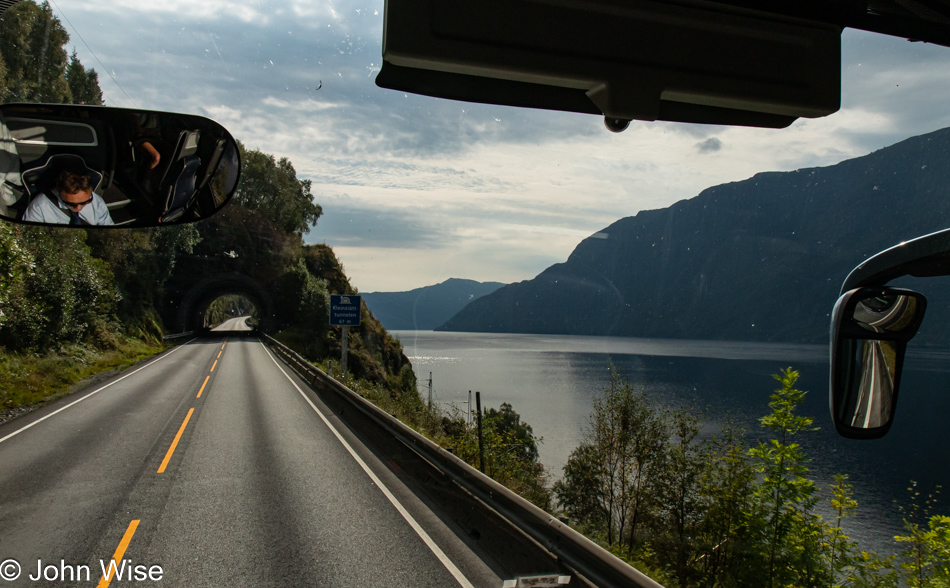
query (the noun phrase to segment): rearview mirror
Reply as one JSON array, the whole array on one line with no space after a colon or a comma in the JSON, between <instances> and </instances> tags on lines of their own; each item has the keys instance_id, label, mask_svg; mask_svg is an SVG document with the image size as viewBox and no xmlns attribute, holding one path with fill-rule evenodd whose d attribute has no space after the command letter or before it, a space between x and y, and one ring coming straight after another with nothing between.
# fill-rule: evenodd
<instances>
[{"instance_id":1,"label":"rearview mirror","mask_svg":"<svg viewBox=\"0 0 950 588\"><path fill-rule=\"evenodd\" d=\"M192 222L212 215L228 201L237 187L241 161L235 140L222 125L201 116L97 106L33 104L8 104L0 107L0 217L11 222L46 225L103 226L139 227Z\"/></svg>"},{"instance_id":2,"label":"rearview mirror","mask_svg":"<svg viewBox=\"0 0 950 588\"><path fill-rule=\"evenodd\" d=\"M843 294L836 303L832 319L830 408L836 429L843 437L867 439L881 437L887 433L894 417L906 345L915 335L923 319L926 303L925 296L909 290L883 287L866 287L851 290Z\"/></svg>"}]
</instances>

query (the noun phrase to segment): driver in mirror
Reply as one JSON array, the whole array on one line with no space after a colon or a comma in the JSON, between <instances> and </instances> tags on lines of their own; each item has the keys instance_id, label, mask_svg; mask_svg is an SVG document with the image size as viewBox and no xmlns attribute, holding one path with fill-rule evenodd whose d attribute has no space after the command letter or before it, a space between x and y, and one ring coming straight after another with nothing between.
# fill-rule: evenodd
<instances>
[{"instance_id":1,"label":"driver in mirror","mask_svg":"<svg viewBox=\"0 0 950 588\"><path fill-rule=\"evenodd\" d=\"M78 225L114 225L113 220L110 215L106 204L100 196L93 191L92 180L84 164L77 162L65 166L59 170L55 182L55 187L36 195L26 210L22 220L33 222Z\"/></svg>"}]
</instances>

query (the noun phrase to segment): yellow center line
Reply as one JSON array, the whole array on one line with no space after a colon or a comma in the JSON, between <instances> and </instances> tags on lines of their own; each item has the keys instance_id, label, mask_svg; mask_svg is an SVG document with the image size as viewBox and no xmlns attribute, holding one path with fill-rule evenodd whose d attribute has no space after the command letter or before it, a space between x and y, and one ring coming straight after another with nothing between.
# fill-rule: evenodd
<instances>
[{"instance_id":1,"label":"yellow center line","mask_svg":"<svg viewBox=\"0 0 950 588\"><path fill-rule=\"evenodd\" d=\"M223 348L219 353L217 357L217 358L221 358L220 357L223 352Z\"/></svg>"},{"instance_id":2,"label":"yellow center line","mask_svg":"<svg viewBox=\"0 0 950 588\"><path fill-rule=\"evenodd\" d=\"M157 472L159 474L164 472L190 419L195 408L190 408L188 413L181 426L177 434L169 448Z\"/></svg>"},{"instance_id":3,"label":"yellow center line","mask_svg":"<svg viewBox=\"0 0 950 588\"><path fill-rule=\"evenodd\" d=\"M218 360L216 359L210 371L213 372L218 362Z\"/></svg>"},{"instance_id":4,"label":"yellow center line","mask_svg":"<svg viewBox=\"0 0 950 588\"><path fill-rule=\"evenodd\" d=\"M111 584L113 572L123 559L125 553L141 520L132 520L117 548L112 558L112 562L115 562L115 565L110 565L105 576L103 576L96 588L106 588Z\"/></svg>"},{"instance_id":5,"label":"yellow center line","mask_svg":"<svg viewBox=\"0 0 950 588\"><path fill-rule=\"evenodd\" d=\"M199 391L196 398L200 398L203 391L210 378L210 374L209 376L206 376L206 378Z\"/></svg>"}]
</instances>

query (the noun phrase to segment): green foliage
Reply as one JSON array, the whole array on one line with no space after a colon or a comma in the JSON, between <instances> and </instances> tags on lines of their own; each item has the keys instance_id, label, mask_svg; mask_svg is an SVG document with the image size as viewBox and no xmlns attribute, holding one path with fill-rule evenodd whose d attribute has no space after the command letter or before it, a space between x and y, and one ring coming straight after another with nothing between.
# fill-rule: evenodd
<instances>
[{"instance_id":1,"label":"green foliage","mask_svg":"<svg viewBox=\"0 0 950 588\"><path fill-rule=\"evenodd\" d=\"M297 180L293 166L286 160L276 161L273 156L241 147L245 164L239 193L224 210L197 225L200 236L193 255L184 260L170 281L181 292L191 286L195 274L233 273L245 275L260 284L267 285L277 311L275 328L280 330L275 336L312 361L323 361L330 357L341 357L341 330L329 327L329 294L356 294L331 248L325 245L304 245L301 236L323 211L312 201L308 182ZM350 330L348 367L352 377L386 387L395 398L406 392L416 395L414 373L398 342L390 336L364 305L360 327Z\"/></svg>"},{"instance_id":2,"label":"green foliage","mask_svg":"<svg viewBox=\"0 0 950 588\"><path fill-rule=\"evenodd\" d=\"M65 72L65 77L71 93L72 102L76 104L97 105L104 104L102 92L98 82L98 73L93 69L84 68L75 51L70 56L70 60Z\"/></svg>"},{"instance_id":3,"label":"green foliage","mask_svg":"<svg viewBox=\"0 0 950 588\"><path fill-rule=\"evenodd\" d=\"M73 383L96 372L121 366L159 350L157 345L127 337L122 331L133 332L137 329L125 329L115 320L132 300L137 300L136 292L124 289L122 267L117 277L110 263L93 253L83 231L0 225L0 346L0 402L6 409L39 403L66 390ZM0 102L75 102L102 104L97 72L85 69L74 52L68 63L65 46L70 38L46 1L40 4L27 0L10 7L0 20ZM151 324L153 335L162 333L154 306L142 310L139 325ZM153 292L158 284L146 283L144 292Z\"/></svg>"},{"instance_id":4,"label":"green foliage","mask_svg":"<svg viewBox=\"0 0 950 588\"><path fill-rule=\"evenodd\" d=\"M900 577L895 562L896 557L892 555L882 556L878 554L861 551L855 558L851 572L851 584L844 582L840 585L845 586L851 585L861 588L897 588L900 584Z\"/></svg>"},{"instance_id":5,"label":"green foliage","mask_svg":"<svg viewBox=\"0 0 950 588\"><path fill-rule=\"evenodd\" d=\"M342 331L340 327L329 327L329 293L354 293L331 250L325 246L303 247L303 259L299 258L276 280L274 289L287 325L276 337L312 361L321 361L341 356ZM415 375L399 341L392 337L370 312L364 303L361 307L361 325L349 329L348 379L364 380L375 386L382 386L395 398L405 395L417 397ZM313 262L315 256L331 262L317 268Z\"/></svg>"},{"instance_id":6,"label":"green foliage","mask_svg":"<svg viewBox=\"0 0 950 588\"><path fill-rule=\"evenodd\" d=\"M16 4L5 12L0 22L0 99L4 102L33 102L102 104L102 93L98 83L98 74L93 70L84 68L75 53L68 60L65 46L69 40L69 36L62 24L54 14L48 2L37 4L31 0Z\"/></svg>"},{"instance_id":7,"label":"green foliage","mask_svg":"<svg viewBox=\"0 0 950 588\"><path fill-rule=\"evenodd\" d=\"M7 410L49 402L67 393L71 386L102 371L122 369L162 350L161 344L151 343L112 332L103 333L101 345L63 344L56 350L41 354L0 352L0 408Z\"/></svg>"},{"instance_id":8,"label":"green foliage","mask_svg":"<svg viewBox=\"0 0 950 588\"><path fill-rule=\"evenodd\" d=\"M594 534L600 529L605 528L609 511L602 499L601 464L597 448L587 443L583 443L572 451L567 463L563 469L563 477L554 484L553 491L561 507L572 523L580 529L588 529Z\"/></svg>"},{"instance_id":9,"label":"green foliage","mask_svg":"<svg viewBox=\"0 0 950 588\"><path fill-rule=\"evenodd\" d=\"M663 410L651 407L631 386L614 375L601 397L597 397L583 443L572 452L561 477L552 487L559 506L575 527L667 586L739 587L744 586L894 588L898 587L950 587L950 517L933 514L934 496L924 499L912 484L910 506L903 507L906 533L894 539L904 547L899 556L863 552L845 530L846 522L856 515L858 505L846 475L838 475L829 487L832 517L827 521L815 512L818 500L815 482L809 477L808 458L796 438L815 430L812 418L796 414L807 393L794 388L800 374L789 367L774 376L781 383L769 402L770 413L759 420L768 437L747 449L744 431L728 421L714 438L700 438L700 416L687 409ZM640 504L636 481L641 472L643 493ZM636 436L647 432L650 438L639 445Z\"/></svg>"},{"instance_id":10,"label":"green foliage","mask_svg":"<svg viewBox=\"0 0 950 588\"><path fill-rule=\"evenodd\" d=\"M669 553L671 572L681 586L693 585L699 577L698 571L688 565L704 553L698 551L699 545L692 540L698 533L709 505L700 492L703 474L707 465L705 453L700 445L694 442L699 432L699 417L693 414L686 407L671 411L664 418L669 424L672 436L664 452L660 454L658 469L655 479L659 521L670 531L654 543L655 548Z\"/></svg>"},{"instance_id":11,"label":"green foliage","mask_svg":"<svg viewBox=\"0 0 950 588\"><path fill-rule=\"evenodd\" d=\"M13 231L18 247L23 249L21 259L32 259L32 271L22 273L18 279L12 281L7 291L8 301L5 307L5 320L0 329L0 344L14 350L47 350L66 343L83 341L107 328L107 324L120 297L114 286L113 275L106 263L92 256L82 231L56 228L14 227Z\"/></svg>"},{"instance_id":12,"label":"green foliage","mask_svg":"<svg viewBox=\"0 0 950 588\"><path fill-rule=\"evenodd\" d=\"M183 225L114 231L89 231L87 241L93 255L105 262L112 271L121 299L116 309L117 316L131 333L137 336L155 338L162 336L161 320L157 317L157 310L163 303L165 296L165 286L181 257L192 252L200 239L194 224Z\"/></svg>"},{"instance_id":13,"label":"green foliage","mask_svg":"<svg viewBox=\"0 0 950 588\"><path fill-rule=\"evenodd\" d=\"M912 481L908 491L911 497L909 505L902 506L901 510L904 515L904 527L906 534L895 536L895 541L904 545L900 552L899 568L905 581L910 588L945 588L950 585L950 517L932 514L937 501L934 494L939 494L939 489L923 498L916 482Z\"/></svg>"},{"instance_id":14,"label":"green foliage","mask_svg":"<svg viewBox=\"0 0 950 588\"><path fill-rule=\"evenodd\" d=\"M510 452L517 460L524 462L538 461L539 456L537 444L540 440L535 438L532 427L520 419L520 414L513 410L512 405L506 402L501 404L499 409L490 408L485 411L483 422L484 426L490 428L504 438L509 439L516 449Z\"/></svg>"},{"instance_id":15,"label":"green foliage","mask_svg":"<svg viewBox=\"0 0 950 588\"><path fill-rule=\"evenodd\" d=\"M0 22L0 56L5 64L6 74L3 101L8 102L39 102L70 103L70 90L65 78L67 59L65 46L70 37L46 1L40 6L33 2L20 2L7 11Z\"/></svg>"},{"instance_id":16,"label":"green foliage","mask_svg":"<svg viewBox=\"0 0 950 588\"><path fill-rule=\"evenodd\" d=\"M851 581L854 568L858 565L856 549L857 545L845 532L841 523L855 514L858 504L853 497L853 485L847 482L848 475L837 474L834 482L830 487L832 493L831 504L835 517L833 523L829 523L825 529L825 535L822 548L828 555L828 562L833 586L842 586Z\"/></svg>"},{"instance_id":17,"label":"green foliage","mask_svg":"<svg viewBox=\"0 0 950 588\"><path fill-rule=\"evenodd\" d=\"M611 545L616 542L631 554L641 539L640 532L642 523L657 516L658 476L654 476L659 466L668 441L669 426L650 405L643 394L612 370L610 382L602 395L594 399L594 405L584 437L584 445L588 446L598 469L591 478L596 481L597 489L593 496L587 494L586 483L577 487L561 486L558 498L563 504L571 504L569 508L585 511L590 509L584 504L592 498L598 502L606 525L606 541ZM574 490L583 490L583 494L575 495ZM581 499L577 504L572 504L575 499Z\"/></svg>"},{"instance_id":18,"label":"green foliage","mask_svg":"<svg viewBox=\"0 0 950 588\"><path fill-rule=\"evenodd\" d=\"M249 150L239 143L242 165L240 182L234 198L234 202L261 213L274 221L285 233L307 234L322 214L322 208L314 202L310 189L312 183L308 180L298 180L293 164L286 157L276 160L274 156L257 150Z\"/></svg>"},{"instance_id":19,"label":"green foliage","mask_svg":"<svg viewBox=\"0 0 950 588\"><path fill-rule=\"evenodd\" d=\"M12 299L22 291L20 285L25 274L33 270L34 264L32 256L22 247L18 243L16 238L17 234L13 227L8 224L0 224L0 328L3 324L5 317L9 312Z\"/></svg>"},{"instance_id":20,"label":"green foliage","mask_svg":"<svg viewBox=\"0 0 950 588\"><path fill-rule=\"evenodd\" d=\"M697 552L701 553L694 562L700 580L696 584L706 586L729 586L742 585L742 579L756 574L754 560L748 556L756 542L756 533L760 525L755 524L751 516L755 507L755 469L745 443L745 431L729 420L716 437L701 443L699 451L706 465L699 474L699 493L703 498L700 502L706 509L701 521L697 526Z\"/></svg>"},{"instance_id":21,"label":"green foliage","mask_svg":"<svg viewBox=\"0 0 950 588\"><path fill-rule=\"evenodd\" d=\"M319 279L309 272L302 257L280 277L275 286L276 297L286 316L292 324L296 325L315 335L324 337L329 327L329 295L325 281Z\"/></svg>"},{"instance_id":22,"label":"green foliage","mask_svg":"<svg viewBox=\"0 0 950 588\"><path fill-rule=\"evenodd\" d=\"M484 410L482 421L482 438L485 460L485 473L546 511L551 508L552 494L544 466L539 462L537 447L541 440L534 436L531 426L525 423L509 403L502 403L499 409ZM473 415L470 423L459 413L444 415L436 408L430 408L434 422L440 422L438 430L433 432L436 439L473 467L479 467L480 461L476 419Z\"/></svg>"},{"instance_id":23,"label":"green foliage","mask_svg":"<svg viewBox=\"0 0 950 588\"><path fill-rule=\"evenodd\" d=\"M406 362L396 379L387 383L374 382L349 374L346 379L347 386L388 413L394 416L475 467L480 467L476 421L473 414L471 421L456 408L446 411L437 405L428 406L418 392L411 366ZM483 441L486 459L485 473L541 508L551 510L552 496L547 472L537 456L537 446L542 440L534 436L532 429L508 403L502 403L499 409L488 409L483 416ZM327 358L316 363L319 368L336 379L342 380L340 362L336 359ZM276 337L287 345L288 332L284 331Z\"/></svg>"},{"instance_id":24,"label":"green foliage","mask_svg":"<svg viewBox=\"0 0 950 588\"><path fill-rule=\"evenodd\" d=\"M804 400L805 392L793 388L800 374L789 368L774 376L783 386L772 395L769 405L773 412L760 419L761 425L778 437L762 443L749 451L762 478L755 491L758 504L763 510L767 531L764 556L767 560L767 586L786 586L798 575L808 575L812 569L811 562L802 559L812 553L808 542L813 540L810 513L816 503L814 482L808 478L807 459L800 445L792 441L796 434L817 429L812 427L813 418L795 415L795 409Z\"/></svg>"},{"instance_id":25,"label":"green foliage","mask_svg":"<svg viewBox=\"0 0 950 588\"><path fill-rule=\"evenodd\" d=\"M552 497L547 485L547 478L543 465L539 462L538 445L542 440L534 436L531 426L525 423L509 403L502 403L499 409L487 409L483 417L483 444L485 448L485 461L486 473L494 479L514 490L543 509L549 509ZM476 431L470 430L469 434Z\"/></svg>"}]
</instances>

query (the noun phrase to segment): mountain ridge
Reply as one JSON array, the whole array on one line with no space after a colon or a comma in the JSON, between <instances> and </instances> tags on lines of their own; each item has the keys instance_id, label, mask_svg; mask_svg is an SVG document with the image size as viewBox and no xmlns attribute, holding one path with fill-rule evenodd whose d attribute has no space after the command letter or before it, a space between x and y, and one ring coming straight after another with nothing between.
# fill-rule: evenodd
<instances>
[{"instance_id":1,"label":"mountain ridge","mask_svg":"<svg viewBox=\"0 0 950 588\"><path fill-rule=\"evenodd\" d=\"M440 283L402 292L374 292L362 294L364 300L377 319L389 330L431 330L441 325L470 302L496 290L505 284L498 282L485 282L456 278L450 278Z\"/></svg>"},{"instance_id":2,"label":"mountain ridge","mask_svg":"<svg viewBox=\"0 0 950 588\"><path fill-rule=\"evenodd\" d=\"M942 129L827 167L805 168L789 172L761 172L748 179L707 188L693 198L681 200L666 208L641 211L636 216L621 218L593 236L583 240L564 262L550 266L533 279L509 285L473 302L438 329L460 331L812 342L827 341L828 317L842 281L852 268L879 251L898 243L949 226L950 129Z\"/></svg>"}]
</instances>

